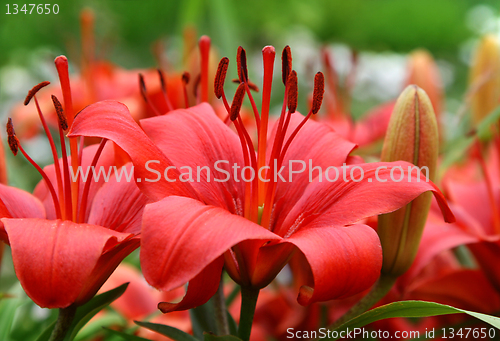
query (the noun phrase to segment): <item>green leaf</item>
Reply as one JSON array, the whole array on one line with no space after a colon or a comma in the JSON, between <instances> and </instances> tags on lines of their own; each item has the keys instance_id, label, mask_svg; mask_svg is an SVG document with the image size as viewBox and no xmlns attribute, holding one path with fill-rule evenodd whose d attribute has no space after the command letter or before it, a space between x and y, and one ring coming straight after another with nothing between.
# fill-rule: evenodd
<instances>
[{"instance_id":1,"label":"green leaf","mask_svg":"<svg viewBox=\"0 0 500 341\"><path fill-rule=\"evenodd\" d=\"M104 330L109 333L112 334L116 335L128 341L149 341L151 340L147 339L134 335L129 334L111 329L106 327L103 327Z\"/></svg>"},{"instance_id":2,"label":"green leaf","mask_svg":"<svg viewBox=\"0 0 500 341\"><path fill-rule=\"evenodd\" d=\"M156 332L160 334L171 338L176 341L199 341L195 337L180 330L176 328L170 326L159 324L147 322L133 321L140 326Z\"/></svg>"},{"instance_id":3,"label":"green leaf","mask_svg":"<svg viewBox=\"0 0 500 341\"><path fill-rule=\"evenodd\" d=\"M373 309L362 314L338 327L335 331L340 332L348 329L351 330L365 326L373 322L384 319L398 317L425 317L451 314L464 313L474 317L495 327L500 329L500 318L480 313L460 309L450 306L432 302L418 301L402 301L392 303ZM338 338L334 338L336 341Z\"/></svg>"},{"instance_id":4,"label":"green leaf","mask_svg":"<svg viewBox=\"0 0 500 341\"><path fill-rule=\"evenodd\" d=\"M231 335L237 335L237 330L238 328L236 323L234 319L230 313L228 311L227 313L227 317L228 321L229 331Z\"/></svg>"},{"instance_id":5,"label":"green leaf","mask_svg":"<svg viewBox=\"0 0 500 341\"><path fill-rule=\"evenodd\" d=\"M217 331L214 318L215 314L214 308L212 300L207 301L209 302L195 308L189 310L191 322L192 322L193 335L199 340L203 340L204 336L204 332L212 332Z\"/></svg>"},{"instance_id":6,"label":"green leaf","mask_svg":"<svg viewBox=\"0 0 500 341\"><path fill-rule=\"evenodd\" d=\"M128 283L125 284L104 293L96 296L88 302L77 309L72 325L66 336L64 340L69 341L73 340L80 329L93 317L100 311L106 307L112 302L121 296L125 291L127 289Z\"/></svg>"},{"instance_id":7,"label":"green leaf","mask_svg":"<svg viewBox=\"0 0 500 341\"><path fill-rule=\"evenodd\" d=\"M204 341L242 341L241 339L235 336L230 335L222 336L217 336L210 333L205 333L204 336Z\"/></svg>"}]
</instances>

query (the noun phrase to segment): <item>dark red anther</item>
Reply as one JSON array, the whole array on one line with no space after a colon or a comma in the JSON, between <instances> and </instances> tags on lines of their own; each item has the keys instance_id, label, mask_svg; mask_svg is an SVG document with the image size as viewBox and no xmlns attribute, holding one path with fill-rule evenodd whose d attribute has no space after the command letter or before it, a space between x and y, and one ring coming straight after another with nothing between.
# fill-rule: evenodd
<instances>
[{"instance_id":1,"label":"dark red anther","mask_svg":"<svg viewBox=\"0 0 500 341\"><path fill-rule=\"evenodd\" d=\"M290 113L294 113L296 111L298 99L298 83L297 74L295 70L292 70L288 77L287 83L288 93L287 105Z\"/></svg>"},{"instance_id":2,"label":"dark red anther","mask_svg":"<svg viewBox=\"0 0 500 341\"><path fill-rule=\"evenodd\" d=\"M146 94L146 87L143 75L140 72L139 75L139 79L140 91L143 98L145 102L149 102L148 101Z\"/></svg>"},{"instance_id":3,"label":"dark red anther","mask_svg":"<svg viewBox=\"0 0 500 341\"><path fill-rule=\"evenodd\" d=\"M289 76L292 69L292 57L290 48L287 44L283 50L282 55L282 80L285 87Z\"/></svg>"},{"instance_id":4,"label":"dark red anther","mask_svg":"<svg viewBox=\"0 0 500 341\"><path fill-rule=\"evenodd\" d=\"M163 73L159 67L157 70L159 77L161 85L162 90L165 94L166 92L166 84Z\"/></svg>"},{"instance_id":5,"label":"dark red anther","mask_svg":"<svg viewBox=\"0 0 500 341\"><path fill-rule=\"evenodd\" d=\"M238 75L240 82L244 82L248 81L248 75L247 64L246 53L245 49L240 46L238 47L237 56L237 61Z\"/></svg>"},{"instance_id":6,"label":"dark red anther","mask_svg":"<svg viewBox=\"0 0 500 341\"><path fill-rule=\"evenodd\" d=\"M234 95L230 110L230 118L232 121L236 120L240 112L240 111L243 101L245 93L245 85L244 83L240 83Z\"/></svg>"},{"instance_id":7,"label":"dark red anther","mask_svg":"<svg viewBox=\"0 0 500 341\"><path fill-rule=\"evenodd\" d=\"M68 129L68 125L66 117L64 113L63 108L60 102L55 95L51 95L52 100L58 117L58 121L61 128L64 131Z\"/></svg>"},{"instance_id":8,"label":"dark red anther","mask_svg":"<svg viewBox=\"0 0 500 341\"><path fill-rule=\"evenodd\" d=\"M40 89L50 84L50 82L49 81L46 81L42 82L33 87L28 93L24 101L24 106L28 105L30 101Z\"/></svg>"},{"instance_id":9,"label":"dark red anther","mask_svg":"<svg viewBox=\"0 0 500 341\"><path fill-rule=\"evenodd\" d=\"M311 107L312 114L315 114L320 110L323 99L324 91L324 76L322 72L318 72L315 76L314 81L314 89L313 94L312 109Z\"/></svg>"},{"instance_id":10,"label":"dark red anther","mask_svg":"<svg viewBox=\"0 0 500 341\"><path fill-rule=\"evenodd\" d=\"M218 99L222 98L223 92L223 88L227 72L229 61L228 57L223 57L220 61L218 67L214 83L214 91L217 98Z\"/></svg>"},{"instance_id":11,"label":"dark red anther","mask_svg":"<svg viewBox=\"0 0 500 341\"><path fill-rule=\"evenodd\" d=\"M16 136L13 126L12 119L8 117L8 121L6 127L7 132L8 136L8 143L11 150L15 157L17 155L19 146L19 141Z\"/></svg>"},{"instance_id":12,"label":"dark red anther","mask_svg":"<svg viewBox=\"0 0 500 341\"><path fill-rule=\"evenodd\" d=\"M186 71L182 75L182 82L185 84L183 85L188 85L190 80L190 73Z\"/></svg>"}]
</instances>

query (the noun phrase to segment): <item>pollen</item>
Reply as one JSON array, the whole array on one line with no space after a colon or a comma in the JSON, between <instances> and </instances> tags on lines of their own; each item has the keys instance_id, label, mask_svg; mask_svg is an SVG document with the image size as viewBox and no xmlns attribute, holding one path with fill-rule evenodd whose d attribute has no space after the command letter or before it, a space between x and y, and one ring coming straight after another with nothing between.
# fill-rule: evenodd
<instances>
[{"instance_id":1,"label":"pollen","mask_svg":"<svg viewBox=\"0 0 500 341\"><path fill-rule=\"evenodd\" d=\"M229 63L229 58L225 57L220 60L217 71L214 83L214 91L217 98L218 99L222 98L223 92L223 88L226 76Z\"/></svg>"},{"instance_id":2,"label":"pollen","mask_svg":"<svg viewBox=\"0 0 500 341\"><path fill-rule=\"evenodd\" d=\"M58 117L58 121L61 128L64 131L68 129L68 125L66 117L64 113L63 108L60 102L55 95L51 95L52 100Z\"/></svg>"},{"instance_id":3,"label":"pollen","mask_svg":"<svg viewBox=\"0 0 500 341\"><path fill-rule=\"evenodd\" d=\"M317 72L314 79L314 84L313 97L312 106L311 110L313 114L316 114L320 109L322 104L324 93L324 76L322 72Z\"/></svg>"},{"instance_id":4,"label":"pollen","mask_svg":"<svg viewBox=\"0 0 500 341\"><path fill-rule=\"evenodd\" d=\"M291 50L289 46L288 45L283 49L282 56L282 80L284 85L286 86L287 84L288 78L292 69L292 59Z\"/></svg>"},{"instance_id":5,"label":"pollen","mask_svg":"<svg viewBox=\"0 0 500 341\"><path fill-rule=\"evenodd\" d=\"M245 85L244 83L240 83L233 98L233 100L231 106L230 114L230 118L232 121L236 120L240 112L240 111L243 101L245 93Z\"/></svg>"},{"instance_id":6,"label":"pollen","mask_svg":"<svg viewBox=\"0 0 500 341\"><path fill-rule=\"evenodd\" d=\"M8 136L8 143L11 150L15 157L18 153L19 141L16 136L11 118L8 118L8 120L6 128Z\"/></svg>"},{"instance_id":7,"label":"pollen","mask_svg":"<svg viewBox=\"0 0 500 341\"><path fill-rule=\"evenodd\" d=\"M298 99L298 83L297 74L295 70L292 70L288 77L287 83L288 91L287 105L290 113L294 113L296 111Z\"/></svg>"},{"instance_id":8,"label":"pollen","mask_svg":"<svg viewBox=\"0 0 500 341\"><path fill-rule=\"evenodd\" d=\"M237 63L238 75L240 82L244 82L248 81L248 77L247 62L246 53L245 49L240 46L238 47L237 56Z\"/></svg>"},{"instance_id":9,"label":"pollen","mask_svg":"<svg viewBox=\"0 0 500 341\"><path fill-rule=\"evenodd\" d=\"M46 86L50 84L50 82L49 81L45 81L43 82L42 82L33 87L28 93L24 101L24 106L28 105L31 100L39 90Z\"/></svg>"}]
</instances>

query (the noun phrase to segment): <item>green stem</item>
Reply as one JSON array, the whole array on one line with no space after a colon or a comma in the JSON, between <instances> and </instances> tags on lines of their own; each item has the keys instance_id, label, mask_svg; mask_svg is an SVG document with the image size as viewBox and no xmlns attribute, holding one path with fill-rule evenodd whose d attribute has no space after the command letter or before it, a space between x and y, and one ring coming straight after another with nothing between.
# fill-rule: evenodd
<instances>
[{"instance_id":1,"label":"green stem","mask_svg":"<svg viewBox=\"0 0 500 341\"><path fill-rule=\"evenodd\" d=\"M238 331L238 336L244 341L249 341L252 327L253 319L255 311L257 300L259 293L259 289L255 289L243 287L241 289L241 296L242 298L240 316L240 321Z\"/></svg>"},{"instance_id":2,"label":"green stem","mask_svg":"<svg viewBox=\"0 0 500 341\"><path fill-rule=\"evenodd\" d=\"M330 330L334 330L336 329L346 322L360 315L368 310L388 293L393 286L397 278L397 277L382 274L380 278L372 288L370 292L359 301L348 311L334 323L329 327Z\"/></svg>"},{"instance_id":3,"label":"green stem","mask_svg":"<svg viewBox=\"0 0 500 341\"><path fill-rule=\"evenodd\" d=\"M70 307L64 308L59 309L59 315L51 335L49 341L60 341L64 339L72 324L76 311L76 306L71 305Z\"/></svg>"},{"instance_id":4,"label":"green stem","mask_svg":"<svg viewBox=\"0 0 500 341\"><path fill-rule=\"evenodd\" d=\"M230 334L227 316L227 312L225 298L223 290L223 278L222 278L218 289L214 296L212 297L215 313L216 329L217 335L222 336Z\"/></svg>"}]
</instances>

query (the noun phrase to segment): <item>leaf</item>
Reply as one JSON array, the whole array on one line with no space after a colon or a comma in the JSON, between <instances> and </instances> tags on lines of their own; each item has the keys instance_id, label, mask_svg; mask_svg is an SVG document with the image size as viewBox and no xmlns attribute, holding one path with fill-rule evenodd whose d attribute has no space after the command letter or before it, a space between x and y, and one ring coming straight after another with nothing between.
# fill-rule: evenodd
<instances>
[{"instance_id":1,"label":"leaf","mask_svg":"<svg viewBox=\"0 0 500 341\"><path fill-rule=\"evenodd\" d=\"M133 321L140 326L156 332L160 334L168 337L176 341L199 341L195 337L180 330L176 328L170 326L159 324L147 322Z\"/></svg>"},{"instance_id":2,"label":"leaf","mask_svg":"<svg viewBox=\"0 0 500 341\"><path fill-rule=\"evenodd\" d=\"M222 336L217 336L209 333L205 333L204 336L204 341L241 341L243 340L235 336L230 335Z\"/></svg>"},{"instance_id":3,"label":"leaf","mask_svg":"<svg viewBox=\"0 0 500 341\"><path fill-rule=\"evenodd\" d=\"M107 332L118 336L128 341L149 341L151 340L147 339L134 335L129 334L111 329L106 327L103 327L103 329Z\"/></svg>"},{"instance_id":4,"label":"leaf","mask_svg":"<svg viewBox=\"0 0 500 341\"><path fill-rule=\"evenodd\" d=\"M335 329L339 333L347 329L351 330L362 327L376 321L389 318L400 317L425 317L451 314L464 313L474 317L495 327L500 329L500 318L480 313L459 309L448 305L444 305L432 302L420 301L400 301L381 306L366 312L347 322ZM337 340L339 337L333 339Z\"/></svg>"},{"instance_id":5,"label":"leaf","mask_svg":"<svg viewBox=\"0 0 500 341\"><path fill-rule=\"evenodd\" d=\"M216 328L214 319L215 313L212 300L209 300L208 302L202 305L192 309L189 311L192 324L193 334L198 340L203 340L204 336L204 332L216 331Z\"/></svg>"},{"instance_id":6,"label":"leaf","mask_svg":"<svg viewBox=\"0 0 500 341\"><path fill-rule=\"evenodd\" d=\"M231 335L237 335L237 330L238 328L236 323L234 319L230 313L228 311L227 313L227 317L228 321L229 329Z\"/></svg>"},{"instance_id":7,"label":"leaf","mask_svg":"<svg viewBox=\"0 0 500 341\"><path fill-rule=\"evenodd\" d=\"M127 289L128 283L125 284L104 293L96 296L88 302L77 309L72 325L69 330L64 340L69 341L73 340L80 329L93 317L100 311L122 295L125 291Z\"/></svg>"}]
</instances>

